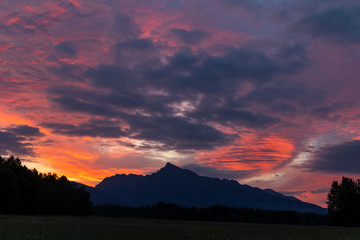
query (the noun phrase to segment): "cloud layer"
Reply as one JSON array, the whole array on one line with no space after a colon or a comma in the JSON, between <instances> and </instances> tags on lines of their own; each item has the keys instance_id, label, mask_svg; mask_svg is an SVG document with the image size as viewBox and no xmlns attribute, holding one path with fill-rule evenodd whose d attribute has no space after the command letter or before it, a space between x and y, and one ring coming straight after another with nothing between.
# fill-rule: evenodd
<instances>
[{"instance_id":1,"label":"cloud layer","mask_svg":"<svg viewBox=\"0 0 360 240\"><path fill-rule=\"evenodd\" d=\"M32 1L15 0L0 2L0 92L3 96L0 100L0 154L7 155L13 154L30 160L37 158L38 168L54 170L85 183L94 184L106 176L121 172L148 173L158 168L167 161L190 168L199 173L217 177L229 177L257 186L295 194L303 199L324 204L325 189L338 174L358 174L356 149L360 136L359 130L360 112L359 108L360 20L357 1L348 0L320 1L281 1L215 0L194 2L186 0L126 1L64 0L52 3L44 0ZM326 182L315 177L310 172L322 175ZM309 178L319 183L312 187ZM296 185L301 179L303 186Z\"/></svg>"}]
</instances>

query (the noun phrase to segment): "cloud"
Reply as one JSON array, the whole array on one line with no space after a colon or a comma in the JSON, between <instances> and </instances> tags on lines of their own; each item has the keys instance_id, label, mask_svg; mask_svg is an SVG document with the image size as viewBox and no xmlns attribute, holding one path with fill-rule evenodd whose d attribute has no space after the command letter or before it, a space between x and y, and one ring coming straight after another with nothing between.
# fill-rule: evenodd
<instances>
[{"instance_id":1,"label":"cloud","mask_svg":"<svg viewBox=\"0 0 360 240\"><path fill-rule=\"evenodd\" d=\"M115 45L116 47L117 48L122 50L126 49L127 50L139 50L150 49L154 48L154 46L151 40L152 39L147 38L145 39L134 39L124 42L120 42Z\"/></svg>"},{"instance_id":2,"label":"cloud","mask_svg":"<svg viewBox=\"0 0 360 240\"><path fill-rule=\"evenodd\" d=\"M115 43L114 64L101 64L88 67L80 74L82 67L74 65L68 67L65 65L58 71L61 76L68 68L73 76L66 76L75 80L77 74L80 80L87 83L87 88L71 86L48 88L48 99L60 106L63 110L91 115L103 119L108 118L116 119L130 127L126 131L118 126L111 124L108 129L101 123L87 122L77 125L44 122L44 126L59 134L75 136L110 137L110 138L123 136L133 139L159 143L160 148L175 150L196 150L213 149L217 146L223 146L235 137L214 127L215 125L238 126L256 129L263 129L283 122L280 118L256 108L251 108L244 99L238 97L238 93L241 89L242 83L249 82L258 88L265 84L268 85L280 76L290 76L302 69L306 64L305 52L302 45L285 46L276 50L271 54L249 48L230 48L218 55L212 55L201 52L193 52L188 49L182 49L171 55L160 58L161 46L155 46L151 38L139 38L136 33L127 39ZM294 87L289 91L290 87L279 91L275 88L266 90L275 98L282 92L284 98L296 98L295 92L303 93ZM119 24L125 24L126 28L136 28L129 15L118 15ZM286 112L294 105L283 103L279 108ZM187 31L185 37L193 41L189 36L198 32ZM258 94L259 98L264 96L265 88ZM247 95L249 102L254 97ZM257 95L255 89L251 94ZM265 98L264 103L270 103Z\"/></svg>"},{"instance_id":3,"label":"cloud","mask_svg":"<svg viewBox=\"0 0 360 240\"><path fill-rule=\"evenodd\" d=\"M345 5L331 7L321 11L304 16L294 27L302 30L307 32L315 37L319 37L326 40L330 40L336 43L343 44L356 43L360 43L360 18L359 14L360 8L357 4L350 7L343 6Z\"/></svg>"},{"instance_id":4,"label":"cloud","mask_svg":"<svg viewBox=\"0 0 360 240\"><path fill-rule=\"evenodd\" d=\"M321 106L313 109L311 113L313 115L321 119L325 119L331 121L337 120L341 118L341 117L340 113L347 109L350 109L353 105L353 103L349 102L336 102L327 106Z\"/></svg>"},{"instance_id":5,"label":"cloud","mask_svg":"<svg viewBox=\"0 0 360 240\"><path fill-rule=\"evenodd\" d=\"M292 53L283 54L279 52L273 56L269 56L263 52L255 50L242 48L232 48L227 50L224 54L219 56L201 55L194 55L188 52L180 52L169 59L170 65L161 66L153 71L148 71L144 77L159 82L163 88L175 93L180 91L186 94L198 93L213 94L234 94L240 83L249 81L258 84L265 83L271 81L274 77L284 75L291 75L304 67L306 60L302 57L292 57L297 54L296 50Z\"/></svg>"},{"instance_id":6,"label":"cloud","mask_svg":"<svg viewBox=\"0 0 360 240\"><path fill-rule=\"evenodd\" d=\"M185 119L172 117L151 117L127 115L123 114L122 118L130 127L130 129L124 130L121 126L121 124L104 120L94 120L77 125L56 123L43 123L42 126L50 129L54 133L71 136L84 136L110 138L115 138L126 137L134 139L143 140L160 143L159 148L169 150L190 150L209 149L226 144L231 140L231 136L223 133L216 129L206 125L198 123L192 123Z\"/></svg>"},{"instance_id":7,"label":"cloud","mask_svg":"<svg viewBox=\"0 0 360 240\"><path fill-rule=\"evenodd\" d=\"M56 45L55 46L55 50L59 52L60 53L64 53L70 56L72 56L76 55L77 51L76 50L69 42L62 42Z\"/></svg>"},{"instance_id":8,"label":"cloud","mask_svg":"<svg viewBox=\"0 0 360 240\"><path fill-rule=\"evenodd\" d=\"M10 127L5 130L8 132L10 132L16 135L26 137L37 137L44 136L44 134L40 132L39 128L35 127L33 127L26 125L16 125L11 127Z\"/></svg>"},{"instance_id":9,"label":"cloud","mask_svg":"<svg viewBox=\"0 0 360 240\"><path fill-rule=\"evenodd\" d=\"M92 116L96 116L100 120L86 122L78 125L46 122L41 125L50 129L54 132L59 134L75 136L85 136L115 138L124 136L129 138L156 142L160 143L162 148L176 150L184 150L209 149L226 144L231 138L231 136L195 119L178 116L173 116L173 111L168 105L173 99L168 97L153 95L148 96L135 93L101 94L96 92L86 91L79 88L68 88L64 89L49 89L53 101L60 105L67 111L91 114ZM127 126L126 131L121 127L122 123ZM118 121L110 121L104 119L118 119ZM139 112L148 114L139 114Z\"/></svg>"},{"instance_id":10,"label":"cloud","mask_svg":"<svg viewBox=\"0 0 360 240\"><path fill-rule=\"evenodd\" d=\"M99 105L91 103L80 101L79 99L72 97L65 96L63 97L55 98L51 99L56 103L60 104L63 109L68 111L84 113L90 114L94 115L105 116L117 115L115 111L108 107L103 105Z\"/></svg>"},{"instance_id":11,"label":"cloud","mask_svg":"<svg viewBox=\"0 0 360 240\"><path fill-rule=\"evenodd\" d=\"M145 87L161 88L175 95L181 94L185 95L197 93L216 93L220 94L229 93L236 90L241 82L250 81L256 83L262 83L270 81L274 76L293 74L303 66L304 59L292 59L288 56L278 56L271 57L262 52L245 49L230 49L224 54L219 56L201 55L193 55L187 51L181 52L173 56L168 58L168 64L164 64L160 60L141 65L137 68L130 69L125 66L107 65L99 65L98 67L88 69L84 76L91 80L92 85L99 87L120 91L136 91L140 86Z\"/></svg>"},{"instance_id":12,"label":"cloud","mask_svg":"<svg viewBox=\"0 0 360 240\"><path fill-rule=\"evenodd\" d=\"M249 92L238 100L239 104L251 106L256 105L261 105L268 108L272 112L285 116L287 114L301 114L315 112L317 108L322 108L327 102L327 95L324 91L308 87L303 83L292 81L278 80L264 86L260 86Z\"/></svg>"},{"instance_id":13,"label":"cloud","mask_svg":"<svg viewBox=\"0 0 360 240\"><path fill-rule=\"evenodd\" d=\"M179 98L175 96L171 97L167 96L142 93L137 89L136 84L132 87L128 88L128 90L120 88L116 89L117 84L114 82L113 92L103 92L95 90L86 90L77 87L53 88L48 89L49 98L54 102L58 104L63 108L70 111L75 112L89 113L98 116L107 116L120 117L125 112L137 110L141 110L141 112L151 114L160 114L165 115L172 114L173 112L169 105L175 101L179 101ZM107 88L108 84L102 82ZM129 83L131 87L133 83Z\"/></svg>"},{"instance_id":14,"label":"cloud","mask_svg":"<svg viewBox=\"0 0 360 240\"><path fill-rule=\"evenodd\" d=\"M135 66L139 65L143 68L144 62L152 61L156 61L159 57L159 49L153 44L152 39L148 38L140 38L136 39L132 39L124 42L118 42L115 46L115 53L114 51L115 58L114 60L115 64L124 67L128 67L132 68Z\"/></svg>"},{"instance_id":15,"label":"cloud","mask_svg":"<svg viewBox=\"0 0 360 240\"><path fill-rule=\"evenodd\" d=\"M139 82L139 79L135 79L134 72L129 69L122 67L111 65L100 65L96 68L91 68L86 71L85 76L91 80L91 84L96 87L108 88L120 92L124 92L129 90L134 91L139 86L135 85Z\"/></svg>"},{"instance_id":16,"label":"cloud","mask_svg":"<svg viewBox=\"0 0 360 240\"><path fill-rule=\"evenodd\" d=\"M43 136L43 135L38 128L33 127L26 125L13 125L10 127L0 130L0 155L13 155L30 156L34 156L35 154L33 150L33 145L31 142L32 139L37 138Z\"/></svg>"},{"instance_id":17,"label":"cloud","mask_svg":"<svg viewBox=\"0 0 360 240\"><path fill-rule=\"evenodd\" d=\"M125 118L128 122L133 133L132 133L131 137L137 139L159 142L163 144L165 149L167 148L173 150L182 150L211 149L226 144L231 140L231 136L228 135L210 126L200 123L194 123L185 118L179 117L159 117L157 116L151 117L135 115L130 115Z\"/></svg>"},{"instance_id":18,"label":"cloud","mask_svg":"<svg viewBox=\"0 0 360 240\"><path fill-rule=\"evenodd\" d=\"M113 24L113 29L117 35L117 37L121 39L119 40L125 41L133 39L137 39L138 37L141 32L138 25L136 23L133 18L128 15L124 13L118 12L115 17Z\"/></svg>"},{"instance_id":19,"label":"cloud","mask_svg":"<svg viewBox=\"0 0 360 240\"><path fill-rule=\"evenodd\" d=\"M234 179L238 179L247 177L251 175L256 174L257 170L222 170L215 167L206 166L197 164L186 164L188 165L183 165L182 168L187 169L193 171L199 175L204 176L217 178Z\"/></svg>"},{"instance_id":20,"label":"cloud","mask_svg":"<svg viewBox=\"0 0 360 240\"><path fill-rule=\"evenodd\" d=\"M310 193L315 194L328 193L330 190L330 188L319 188L321 189L311 190L310 189Z\"/></svg>"},{"instance_id":21,"label":"cloud","mask_svg":"<svg viewBox=\"0 0 360 240\"><path fill-rule=\"evenodd\" d=\"M262 6L261 1L255 0L214 0L225 6L231 8L235 7L239 7L254 10L259 8Z\"/></svg>"},{"instance_id":22,"label":"cloud","mask_svg":"<svg viewBox=\"0 0 360 240\"><path fill-rule=\"evenodd\" d=\"M360 174L360 163L359 165L360 157L360 140L353 140L355 141L345 142L341 144L329 146L326 146L314 152L311 158L307 164L303 167L311 171L331 173L339 173Z\"/></svg>"},{"instance_id":23,"label":"cloud","mask_svg":"<svg viewBox=\"0 0 360 240\"><path fill-rule=\"evenodd\" d=\"M261 113L256 113L246 110L240 110L235 108L224 106L215 107L211 107L207 108L206 106L202 106L195 111L189 114L189 116L199 118L197 119L202 119L205 121L212 121L224 124L225 125L232 125L243 126L251 128L265 128L271 125L281 122L279 118L272 117Z\"/></svg>"},{"instance_id":24,"label":"cloud","mask_svg":"<svg viewBox=\"0 0 360 240\"><path fill-rule=\"evenodd\" d=\"M100 170L101 178L115 171L125 171L126 162L138 162L133 166L138 173L153 170L151 160L169 160L185 164L197 160L198 166L189 166L199 173L216 177L244 178L256 176L260 182L282 187L286 179L282 173L290 172L297 176L306 174L329 179L330 175L321 172L357 169L355 161L349 160L349 167L336 166L330 155L331 146L312 152L301 154L299 158L313 155L306 169L314 171L306 173L299 168L289 170L292 161L307 144L338 142L342 139L359 139L358 119L359 94L358 67L359 19L358 0L278 0L274 1L252 0L217 0L201 1L175 0L97 1L93 0L77 1L14 0L0 2L0 59L1 127L1 154L39 154L44 169L49 166L74 178L89 178L93 184ZM26 122L36 123L52 133L45 138L37 126L15 125ZM285 190L299 190L294 187L300 181L292 181ZM326 185L322 184L307 189L319 189ZM147 165L136 158L150 160Z\"/></svg>"},{"instance_id":25,"label":"cloud","mask_svg":"<svg viewBox=\"0 0 360 240\"><path fill-rule=\"evenodd\" d=\"M192 68L193 66L201 61L201 58L198 56L193 55L189 50L184 50L175 54L169 59L170 65L172 68L177 69L187 70Z\"/></svg>"},{"instance_id":26,"label":"cloud","mask_svg":"<svg viewBox=\"0 0 360 240\"><path fill-rule=\"evenodd\" d=\"M298 191L281 191L282 194L286 196L301 195L308 192L309 191L302 190L302 191L300 190Z\"/></svg>"},{"instance_id":27,"label":"cloud","mask_svg":"<svg viewBox=\"0 0 360 240\"><path fill-rule=\"evenodd\" d=\"M206 38L210 35L206 32L202 30L197 29L188 31L184 29L176 28L174 28L170 30L170 34L171 34L177 38L182 41L186 44L192 45L196 45Z\"/></svg>"},{"instance_id":28,"label":"cloud","mask_svg":"<svg viewBox=\"0 0 360 240\"><path fill-rule=\"evenodd\" d=\"M120 126L121 125L108 121L93 120L86 123L83 123L78 125L58 123L43 123L42 126L50 129L53 133L71 136L79 137L86 136L92 137L115 138L119 138L126 135Z\"/></svg>"}]
</instances>

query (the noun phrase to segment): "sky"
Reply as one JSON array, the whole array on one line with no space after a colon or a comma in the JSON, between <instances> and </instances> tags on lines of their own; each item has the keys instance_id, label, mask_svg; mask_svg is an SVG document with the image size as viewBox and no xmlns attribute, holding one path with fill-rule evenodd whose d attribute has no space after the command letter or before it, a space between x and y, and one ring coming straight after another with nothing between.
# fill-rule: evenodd
<instances>
[{"instance_id":1,"label":"sky","mask_svg":"<svg viewBox=\"0 0 360 240\"><path fill-rule=\"evenodd\" d=\"M43 172L55 172L70 179L94 186L105 177L119 173L150 174L170 162L205 176L235 179L241 183L265 189L269 188L326 207L326 196L333 180L338 180L343 176L360 178L360 14L360 6L357 0L196 0L50 0L2 0L0 6L0 155L19 157L25 165Z\"/></svg>"}]
</instances>

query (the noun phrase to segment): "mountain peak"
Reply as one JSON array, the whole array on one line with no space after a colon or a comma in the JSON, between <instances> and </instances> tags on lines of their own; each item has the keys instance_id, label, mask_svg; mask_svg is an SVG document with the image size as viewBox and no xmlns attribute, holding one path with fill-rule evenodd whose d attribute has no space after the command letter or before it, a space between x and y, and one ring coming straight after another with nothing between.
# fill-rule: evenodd
<instances>
[{"instance_id":1,"label":"mountain peak","mask_svg":"<svg viewBox=\"0 0 360 240\"><path fill-rule=\"evenodd\" d=\"M176 176L184 175L188 176L192 175L194 176L198 176L197 174L189 170L181 168L175 165L168 162L167 162L165 166L156 172L155 174L159 174L163 175L163 174L167 175Z\"/></svg>"},{"instance_id":2,"label":"mountain peak","mask_svg":"<svg viewBox=\"0 0 360 240\"><path fill-rule=\"evenodd\" d=\"M163 172L161 173L168 172L177 172L182 170L184 170L180 168L168 162L167 162L165 166L158 171L159 172Z\"/></svg>"},{"instance_id":3,"label":"mountain peak","mask_svg":"<svg viewBox=\"0 0 360 240\"><path fill-rule=\"evenodd\" d=\"M166 169L181 169L179 167L175 166L176 165L169 163L171 162L167 162L165 166L163 167Z\"/></svg>"}]
</instances>

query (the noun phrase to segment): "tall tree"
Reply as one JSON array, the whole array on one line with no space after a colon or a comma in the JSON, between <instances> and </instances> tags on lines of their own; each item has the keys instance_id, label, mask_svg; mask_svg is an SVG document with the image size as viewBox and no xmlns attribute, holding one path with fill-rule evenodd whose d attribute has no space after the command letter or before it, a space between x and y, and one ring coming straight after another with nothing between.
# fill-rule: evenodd
<instances>
[{"instance_id":1,"label":"tall tree","mask_svg":"<svg viewBox=\"0 0 360 240\"><path fill-rule=\"evenodd\" d=\"M327 198L328 209L328 213L331 220L333 224L347 226L360 226L360 179L355 181L351 178L343 177L341 183L336 182L338 181L333 181L330 191Z\"/></svg>"}]
</instances>

